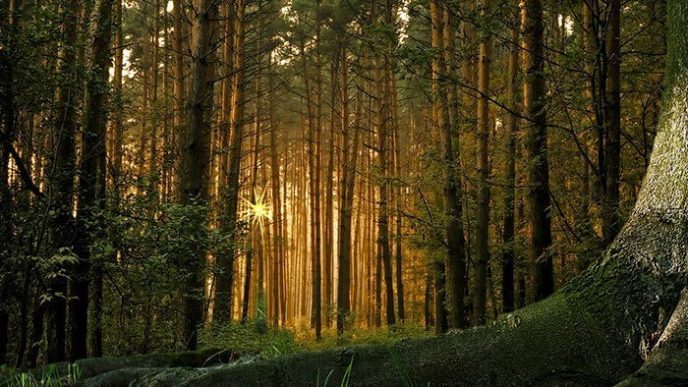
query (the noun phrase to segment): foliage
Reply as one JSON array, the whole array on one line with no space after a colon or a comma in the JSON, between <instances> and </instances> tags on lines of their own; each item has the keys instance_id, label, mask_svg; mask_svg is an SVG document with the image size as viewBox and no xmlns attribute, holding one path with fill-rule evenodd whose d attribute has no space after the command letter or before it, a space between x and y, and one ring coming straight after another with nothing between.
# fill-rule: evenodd
<instances>
[{"instance_id":1,"label":"foliage","mask_svg":"<svg viewBox=\"0 0 688 387\"><path fill-rule=\"evenodd\" d=\"M179 329L181 318L180 293L190 276L207 274L212 270L211 266L196 259L205 252L210 254L226 250L233 242L225 233L206 225L207 207L201 204L184 205L178 204L155 204L136 200L119 213L108 213L103 221L107 226L106 236L97 242L95 250L100 252L95 259L103 262L107 275L104 309L105 343L113 355L175 350L182 348ZM200 298L204 298L204 294L196 294Z\"/></svg>"},{"instance_id":2,"label":"foliage","mask_svg":"<svg viewBox=\"0 0 688 387\"><path fill-rule=\"evenodd\" d=\"M271 328L262 328L257 321L250 321L243 324L236 323L223 326L209 326L202 330L199 341L203 347L210 347L225 348L240 352L259 354L264 357L269 358L303 351L305 348L302 343L297 342L296 338L293 332L287 329Z\"/></svg>"},{"instance_id":3,"label":"foliage","mask_svg":"<svg viewBox=\"0 0 688 387\"><path fill-rule=\"evenodd\" d=\"M429 337L431 333L421 326L414 324L398 324L392 327L373 330L360 328L348 330L343 336L338 336L334 330L324 330L321 340L315 340L312 334L312 330L307 327L292 330L288 329L268 327L263 334L255 321L250 321L244 324L232 324L220 327L216 326L210 326L203 329L200 338L201 345L205 347L220 348L226 348L235 351L259 354L265 358L269 358L307 351L314 351L344 346L373 345L390 344L402 340L412 338Z\"/></svg>"},{"instance_id":4,"label":"foliage","mask_svg":"<svg viewBox=\"0 0 688 387\"><path fill-rule=\"evenodd\" d=\"M64 371L58 364L52 364L38 371L32 371L22 372L18 370L4 366L0 367L0 387L59 387L72 385L81 379L81 370L77 364L69 364Z\"/></svg>"}]
</instances>

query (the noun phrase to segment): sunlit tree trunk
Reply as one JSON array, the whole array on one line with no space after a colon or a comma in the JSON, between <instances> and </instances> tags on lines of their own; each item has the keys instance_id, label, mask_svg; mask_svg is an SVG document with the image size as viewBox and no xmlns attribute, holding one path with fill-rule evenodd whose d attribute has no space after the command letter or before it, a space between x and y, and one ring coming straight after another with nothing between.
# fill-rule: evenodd
<instances>
[{"instance_id":1,"label":"sunlit tree trunk","mask_svg":"<svg viewBox=\"0 0 688 387\"><path fill-rule=\"evenodd\" d=\"M277 137L278 123L275 116L276 102L275 92L274 75L270 75L268 81L268 104L269 124L270 170L272 209L273 218L271 223L273 236L272 251L272 259L270 263L273 274L273 281L271 297L275 306L275 314L273 317L273 326L278 326L281 317L282 324L284 324L284 306L281 301L281 295L283 291L281 288L281 283L284 273L283 262L285 258L284 251L284 240L285 236L283 232L282 203L282 198L280 190L280 169ZM270 65L273 65L270 59Z\"/></svg>"},{"instance_id":2,"label":"sunlit tree trunk","mask_svg":"<svg viewBox=\"0 0 688 387\"><path fill-rule=\"evenodd\" d=\"M241 164L244 121L244 79L245 31L244 26L245 20L245 0L236 0L236 7L234 58L234 75L232 83L232 108L230 120L230 127L231 139L229 153L229 169L227 179L227 194L225 202L226 210L223 227L232 235L238 236L237 224L239 192L240 164ZM236 250L231 247L227 251L217 256L217 264L220 272L216 276L216 286L214 320L219 323L231 320L232 300L233 269Z\"/></svg>"},{"instance_id":3,"label":"sunlit tree trunk","mask_svg":"<svg viewBox=\"0 0 688 387\"><path fill-rule=\"evenodd\" d=\"M326 315L325 325L329 327L331 323L333 292L333 272L334 230L334 211L335 149L337 121L337 113L336 106L338 83L337 63L338 53L334 52L331 59L330 74L330 81L331 85L330 94L330 115L328 145L328 154L327 169L325 175L325 182L324 241L323 278L324 286L324 308Z\"/></svg>"},{"instance_id":4,"label":"sunlit tree trunk","mask_svg":"<svg viewBox=\"0 0 688 387\"><path fill-rule=\"evenodd\" d=\"M354 133L352 143L350 143L350 133L348 101L348 67L346 30L341 30L338 35L339 67L339 81L340 129L342 136L342 174L340 186L340 209L338 231L339 229L338 274L337 317L337 331L340 336L343 332L350 313L350 285L351 279L350 274L351 252L351 223L355 182L356 161L358 152L359 131L356 125L353 129ZM345 29L341 25L339 29Z\"/></svg>"}]
</instances>

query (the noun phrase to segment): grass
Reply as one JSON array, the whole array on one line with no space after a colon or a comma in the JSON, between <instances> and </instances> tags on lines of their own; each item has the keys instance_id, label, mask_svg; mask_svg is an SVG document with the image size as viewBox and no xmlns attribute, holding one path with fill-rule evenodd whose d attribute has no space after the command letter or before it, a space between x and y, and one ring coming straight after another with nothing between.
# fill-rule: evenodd
<instances>
[{"instance_id":1,"label":"grass","mask_svg":"<svg viewBox=\"0 0 688 387\"><path fill-rule=\"evenodd\" d=\"M199 338L201 347L227 349L247 355L252 354L264 359L269 359L292 354L347 346L391 344L404 339L430 336L431 332L426 331L422 326L414 324L399 324L393 327L369 328L351 328L340 338L333 328L325 329L320 340L316 340L313 331L306 322L290 329L278 329L267 327L261 320L244 324L234 323L229 326L204 328ZM10 367L0 366L0 387L10 386L31 387L45 386L54 387L67 386L81 379L82 373L78 365L72 364L65 367L63 363L60 368L56 365L49 365L43 368L30 371L22 371ZM325 375L318 375L316 385L322 387L335 385L348 386L354 363L353 357L341 381L333 381L333 370ZM400 369L399 371L406 387L409 379L407 373Z\"/></svg>"},{"instance_id":2,"label":"grass","mask_svg":"<svg viewBox=\"0 0 688 387\"><path fill-rule=\"evenodd\" d=\"M200 337L200 344L205 347L226 348L240 352L260 354L263 358L272 358L288 354L327 349L344 346L368 345L373 344L381 345L388 344L408 338L426 337L432 335L423 327L416 324L399 324L390 328L384 327L375 329L367 328L352 328L339 338L335 329L324 329L320 340L316 340L312 329L309 329L307 324L300 325L293 329L284 329L266 328L261 324L249 322L245 324L234 324L227 326L205 328Z\"/></svg>"},{"instance_id":3,"label":"grass","mask_svg":"<svg viewBox=\"0 0 688 387\"><path fill-rule=\"evenodd\" d=\"M10 386L15 387L59 387L71 385L81 379L81 371L77 364L71 364L67 366L66 373L62 374L58 365L49 365L40 370L40 374L31 372L22 372L13 368L5 367L0 368L0 387Z\"/></svg>"}]
</instances>

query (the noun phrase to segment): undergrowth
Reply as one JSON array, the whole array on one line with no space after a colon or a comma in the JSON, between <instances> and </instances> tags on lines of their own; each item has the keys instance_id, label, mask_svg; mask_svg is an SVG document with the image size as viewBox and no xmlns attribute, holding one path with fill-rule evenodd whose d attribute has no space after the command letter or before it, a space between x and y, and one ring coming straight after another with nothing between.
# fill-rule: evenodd
<instances>
[{"instance_id":1,"label":"undergrowth","mask_svg":"<svg viewBox=\"0 0 688 387\"><path fill-rule=\"evenodd\" d=\"M307 324L290 329L276 328L267 328L261 324L248 322L244 324L237 323L221 327L214 326L204 329L200 337L200 344L205 347L225 348L240 352L260 354L263 358L272 358L283 355L309 351L333 348L343 346L381 344L390 344L402 339L424 337L432 335L423 327L416 324L398 324L392 327L384 327L376 329L364 328L354 328L347 331L339 338L335 329L324 329L320 340L316 340L312 331Z\"/></svg>"},{"instance_id":2,"label":"undergrowth","mask_svg":"<svg viewBox=\"0 0 688 387\"><path fill-rule=\"evenodd\" d=\"M8 367L0 367L0 387L59 387L71 385L81 379L81 370L77 364L69 364L66 370L62 370L56 365L49 365L41 369L40 372L34 372L28 371L24 372Z\"/></svg>"}]
</instances>

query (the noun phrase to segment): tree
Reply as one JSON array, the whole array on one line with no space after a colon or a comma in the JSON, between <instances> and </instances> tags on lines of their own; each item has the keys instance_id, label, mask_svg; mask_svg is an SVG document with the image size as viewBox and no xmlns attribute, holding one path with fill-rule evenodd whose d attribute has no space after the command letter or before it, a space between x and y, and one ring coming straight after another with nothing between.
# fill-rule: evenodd
<instances>
[{"instance_id":1,"label":"tree","mask_svg":"<svg viewBox=\"0 0 688 387\"><path fill-rule=\"evenodd\" d=\"M478 154L477 167L478 171L477 196L478 213L477 215L475 277L476 282L474 293L473 316L475 325L480 325L486 323L486 299L489 256L490 189L489 182L490 175L489 156L489 103L488 99L490 90L491 41L489 32L481 32L479 47L478 72L478 91L480 95L477 106L477 119ZM490 1L480 1L481 11L483 15L489 10Z\"/></svg>"},{"instance_id":2,"label":"tree","mask_svg":"<svg viewBox=\"0 0 688 387\"><path fill-rule=\"evenodd\" d=\"M466 322L464 299L466 295L466 246L463 225L463 211L462 200L464 200L461 184L462 169L460 163L460 150L459 143L460 135L459 98L456 87L452 84L454 75L457 71L455 63L455 18L446 6L443 13L443 37L445 73L447 74L446 94L448 98L448 120L442 128L443 148L442 152L445 171L444 193L445 201L445 209L448 220L446 228L447 254L447 263L445 268L447 292L450 308L449 328L465 328Z\"/></svg>"},{"instance_id":3,"label":"tree","mask_svg":"<svg viewBox=\"0 0 688 387\"><path fill-rule=\"evenodd\" d=\"M51 234L52 246L56 252L62 247L71 247L73 241L73 221L71 213L74 175L74 139L76 127L76 107L74 102L78 95L77 78L75 71L77 46L77 30L79 2L75 0L62 7L64 39L63 48L59 54L59 70L63 77L63 83L57 88L55 98L57 110L49 147L51 151L48 179L48 196L53 204L54 217L51 221ZM57 361L65 359L66 304L64 298L67 293L67 285L63 277L57 276L50 281L50 289L55 295L46 307L45 336L47 342L46 361ZM83 289L87 284L82 284L82 291L78 296L87 297L88 289ZM81 312L85 311L87 299L82 299ZM85 352L85 342L80 350Z\"/></svg>"},{"instance_id":4,"label":"tree","mask_svg":"<svg viewBox=\"0 0 688 387\"><path fill-rule=\"evenodd\" d=\"M239 234L237 221L239 193L240 167L242 156L242 149L244 122L244 90L245 86L244 76L245 70L244 66L245 48L245 0L237 0L235 4L236 10L235 17L233 58L232 103L230 122L230 128L231 138L229 152L229 169L227 177L226 212L223 216L222 224L226 231L237 238ZM213 317L215 322L227 322L231 320L232 302L233 269L236 250L231 246L227 251L217 257L217 264L219 273L216 277L215 309Z\"/></svg>"},{"instance_id":5,"label":"tree","mask_svg":"<svg viewBox=\"0 0 688 387\"><path fill-rule=\"evenodd\" d=\"M9 270L9 264L11 240L14 233L12 226L12 193L9 185L10 165L10 141L14 137L15 125L15 116L12 53L13 45L12 41L16 17L15 13L16 9L15 1L11 0L0 9L0 20L5 27L0 30L0 42L8 48L0 50L0 91L3 95L2 112L2 133L2 148L0 148L0 236L3 246L0 250L0 270ZM1 305L0 310L0 364L7 363L7 352L9 341L9 317L8 305ZM0 297L8 300L10 284L7 279L3 278L0 281Z\"/></svg>"},{"instance_id":6,"label":"tree","mask_svg":"<svg viewBox=\"0 0 688 387\"><path fill-rule=\"evenodd\" d=\"M620 228L619 203L620 168L621 156L621 136L620 75L621 53L620 30L621 0L609 0L608 22L605 39L607 73L605 101L605 132L605 160L606 174L603 208L603 238L606 246L612 243Z\"/></svg>"},{"instance_id":7,"label":"tree","mask_svg":"<svg viewBox=\"0 0 688 387\"><path fill-rule=\"evenodd\" d=\"M340 209L338 230L340 238L338 254L337 315L337 331L340 336L343 332L351 310L350 303L350 296L351 276L350 272L351 248L351 224L356 167L356 163L358 152L359 131L358 124L354 126L353 143L350 139L350 134L351 127L349 123L348 70L347 48L348 42L346 24L346 20L336 20L338 63L338 82L340 130L342 144L341 167L343 172L340 181ZM343 3L338 4L342 7Z\"/></svg>"},{"instance_id":8,"label":"tree","mask_svg":"<svg viewBox=\"0 0 688 387\"><path fill-rule=\"evenodd\" d=\"M384 273L386 309L386 321L388 325L395 325L393 275L392 270L389 222L389 192L388 161L388 149L390 118L390 107L391 65L388 51L391 44L390 40L394 39L394 35L390 36L383 36L384 41L381 48L383 52L381 59L376 67L378 112L377 129L378 181L378 196L379 200L378 207L378 260L382 262ZM387 0L384 15L384 22L387 28L393 28L392 9L392 2ZM376 8L377 2L372 6Z\"/></svg>"},{"instance_id":9,"label":"tree","mask_svg":"<svg viewBox=\"0 0 688 387\"><path fill-rule=\"evenodd\" d=\"M214 32L213 27L217 12L218 2L213 0L196 0L193 5L197 13L192 30L192 63L190 71L189 100L189 120L183 136L183 144L181 164L181 175L179 180L182 204L189 205L200 203L204 205L209 203L210 157L210 123L208 115L209 102L212 98L213 77L208 70L214 42ZM200 269L206 259L206 252L200 248L196 256L189 257L187 278L184 293L184 317L182 337L188 349L196 349L198 336L197 330L203 316L202 302L203 288L203 275Z\"/></svg>"},{"instance_id":10,"label":"tree","mask_svg":"<svg viewBox=\"0 0 688 387\"><path fill-rule=\"evenodd\" d=\"M546 88L544 72L544 43L543 38L544 28L542 4L540 0L523 0L522 5L523 51L525 76L524 81L523 110L527 118L525 143L528 173L528 193L531 259L533 259L535 295L536 300L544 299L554 291L554 284L551 251L552 238L551 234L549 172L547 149L546 95Z\"/></svg>"},{"instance_id":11,"label":"tree","mask_svg":"<svg viewBox=\"0 0 688 387\"><path fill-rule=\"evenodd\" d=\"M310 203L311 269L311 324L315 331L316 340L321 338L322 319L321 270L321 239L320 182L321 114L322 105L321 100L321 76L316 74L321 71L319 59L316 59L315 67L316 77L316 102L313 101L308 62L305 49L305 36L301 36L300 49L304 83L307 113L308 169L309 181ZM314 48L317 56L320 49L320 38L319 1L316 7L316 30Z\"/></svg>"},{"instance_id":12,"label":"tree","mask_svg":"<svg viewBox=\"0 0 688 387\"><path fill-rule=\"evenodd\" d=\"M182 0L173 0L173 8L172 12L173 24L173 40L172 44L173 54L173 105L174 110L173 123L175 129L176 137L172 142L175 146L172 152L175 156L181 152L183 139L180 134L183 130L186 103L185 98L184 65L184 47L185 31L184 19L185 17L183 5L186 2ZM175 191L173 194L176 200L181 200L181 184L177 181L175 185ZM181 163L181 157L176 157L177 163Z\"/></svg>"},{"instance_id":13,"label":"tree","mask_svg":"<svg viewBox=\"0 0 688 387\"><path fill-rule=\"evenodd\" d=\"M72 359L85 357L87 346L89 356L102 356L102 309L103 275L102 262L90 262L93 255L90 246L99 231L97 217L98 211L104 209L106 186L106 143L108 80L109 71L112 54L110 47L112 32L112 16L114 0L100 0L95 2L90 20L88 74L84 104L84 118L82 143L89 152L82 154L79 199L80 211L79 216L80 230L86 238L80 241L80 247L75 250L83 252L79 257L85 267L75 285L80 302L79 313L72 318ZM88 331L88 347L83 339Z\"/></svg>"},{"instance_id":14,"label":"tree","mask_svg":"<svg viewBox=\"0 0 688 387\"><path fill-rule=\"evenodd\" d=\"M518 17L512 17L511 38L512 43L509 49L507 96L512 113L508 114L505 133L507 150L505 168L505 184L502 240L503 244L502 263L502 311L506 313L513 311L515 303L514 296L515 240L515 206L516 150L518 123L518 117L516 113L520 110L518 102L519 96L518 90L519 82L519 48L517 44L519 40L519 21Z\"/></svg>"}]
</instances>

